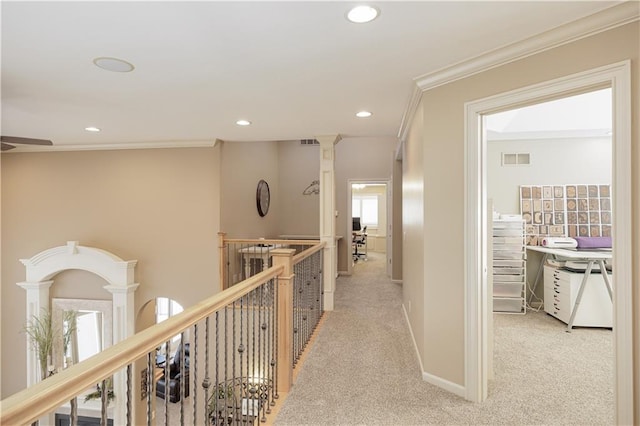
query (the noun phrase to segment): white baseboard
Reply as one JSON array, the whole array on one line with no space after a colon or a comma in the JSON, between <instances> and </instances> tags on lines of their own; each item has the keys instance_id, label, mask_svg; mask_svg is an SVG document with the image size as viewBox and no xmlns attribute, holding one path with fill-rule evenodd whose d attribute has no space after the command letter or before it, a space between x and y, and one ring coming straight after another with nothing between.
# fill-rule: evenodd
<instances>
[{"instance_id":1,"label":"white baseboard","mask_svg":"<svg viewBox=\"0 0 640 426\"><path fill-rule=\"evenodd\" d=\"M434 385L452 393L466 399L467 397L466 392L466 388L460 385L441 378L430 374L423 371L422 376L424 381Z\"/></svg>"},{"instance_id":2,"label":"white baseboard","mask_svg":"<svg viewBox=\"0 0 640 426\"><path fill-rule=\"evenodd\" d=\"M414 348L415 349L419 364L420 370L423 374L424 376L424 370L421 358L414 335L408 316L405 305L403 304L402 303L402 307L404 315L410 334Z\"/></svg>"},{"instance_id":3,"label":"white baseboard","mask_svg":"<svg viewBox=\"0 0 640 426\"><path fill-rule=\"evenodd\" d=\"M466 399L466 388L460 385L441 378L425 372L421 358L414 335L408 316L404 303L402 304L402 308L412 341L418 359L419 365L423 380L454 394Z\"/></svg>"}]
</instances>

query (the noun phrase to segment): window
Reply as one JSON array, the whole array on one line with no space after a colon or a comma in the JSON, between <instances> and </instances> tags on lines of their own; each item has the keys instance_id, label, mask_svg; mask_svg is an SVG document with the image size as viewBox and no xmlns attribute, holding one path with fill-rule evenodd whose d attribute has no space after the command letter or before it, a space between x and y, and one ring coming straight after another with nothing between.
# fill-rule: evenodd
<instances>
[{"instance_id":1,"label":"window","mask_svg":"<svg viewBox=\"0 0 640 426\"><path fill-rule=\"evenodd\" d=\"M352 217L360 217L362 226L369 226L374 227L378 225L378 197L370 195L354 195L352 198Z\"/></svg>"},{"instance_id":2,"label":"window","mask_svg":"<svg viewBox=\"0 0 640 426\"><path fill-rule=\"evenodd\" d=\"M165 297L156 297L156 323L159 323L183 311L183 307L175 301ZM171 338L171 348L172 354L176 350L180 341L181 335L178 334ZM166 351L165 349L166 343L163 343L158 349L160 355L156 361L157 363L162 362L166 359L164 355Z\"/></svg>"}]
</instances>

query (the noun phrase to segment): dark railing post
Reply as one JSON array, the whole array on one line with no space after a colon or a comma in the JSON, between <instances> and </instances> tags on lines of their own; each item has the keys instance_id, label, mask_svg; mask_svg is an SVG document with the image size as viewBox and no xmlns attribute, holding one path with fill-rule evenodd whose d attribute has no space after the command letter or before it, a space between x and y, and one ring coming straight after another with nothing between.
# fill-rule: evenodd
<instances>
[{"instance_id":1,"label":"dark railing post","mask_svg":"<svg viewBox=\"0 0 640 426\"><path fill-rule=\"evenodd\" d=\"M278 331L277 352L278 356L277 363L277 386L278 392L289 392L293 379L293 349L292 345L293 339L293 286L294 282L293 261L294 249L275 249L271 251L274 266L284 266L284 270L282 274L277 277L278 293L277 315L278 321L277 327Z\"/></svg>"}]
</instances>

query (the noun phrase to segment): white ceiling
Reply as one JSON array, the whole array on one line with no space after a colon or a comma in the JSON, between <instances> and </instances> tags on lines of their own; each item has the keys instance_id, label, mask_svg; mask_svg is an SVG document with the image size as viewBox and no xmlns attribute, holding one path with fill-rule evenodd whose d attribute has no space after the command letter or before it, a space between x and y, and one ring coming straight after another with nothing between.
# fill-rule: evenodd
<instances>
[{"instance_id":1,"label":"white ceiling","mask_svg":"<svg viewBox=\"0 0 640 426\"><path fill-rule=\"evenodd\" d=\"M543 139L557 139L579 137L610 137L612 128L612 90L608 88L559 99L490 115L487 116L486 123L488 134L488 140Z\"/></svg>"},{"instance_id":2,"label":"white ceiling","mask_svg":"<svg viewBox=\"0 0 640 426\"><path fill-rule=\"evenodd\" d=\"M352 2L2 2L2 135L52 139L56 147L139 143L229 140L289 140L338 133L348 137L397 137L402 117L411 97L415 78L621 3L584 1L552 2L375 2L382 15L370 24L351 24L344 17ZM123 58L137 67L132 73L112 73L96 67L92 62L95 57ZM355 112L364 109L374 112L369 119L356 119ZM254 123L242 128L234 123L242 117ZM83 129L88 126L97 126L103 131L93 135Z\"/></svg>"}]
</instances>

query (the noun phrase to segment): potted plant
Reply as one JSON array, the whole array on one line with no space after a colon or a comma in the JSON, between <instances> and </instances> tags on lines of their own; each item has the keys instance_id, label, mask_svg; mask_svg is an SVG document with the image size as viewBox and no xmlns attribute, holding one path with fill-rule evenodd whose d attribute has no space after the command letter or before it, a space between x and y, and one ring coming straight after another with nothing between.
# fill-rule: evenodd
<instances>
[{"instance_id":1,"label":"potted plant","mask_svg":"<svg viewBox=\"0 0 640 426\"><path fill-rule=\"evenodd\" d=\"M54 339L54 333L51 314L49 310L43 309L40 316L33 315L31 319L27 323L23 329L29 338L31 344L36 353L40 366L41 380L45 379L49 371L48 367L52 351Z\"/></svg>"},{"instance_id":2,"label":"potted plant","mask_svg":"<svg viewBox=\"0 0 640 426\"><path fill-rule=\"evenodd\" d=\"M68 324L63 331L59 330L54 326L51 312L47 309L43 309L40 316L33 315L23 329L29 338L31 344L36 353L40 367L42 381L49 375L54 373L53 366L49 364L52 356L54 342L57 335L62 332L63 345L64 353L66 353L73 334L76 330L77 322L76 323L77 311L65 311L63 315L63 323Z\"/></svg>"},{"instance_id":3,"label":"potted plant","mask_svg":"<svg viewBox=\"0 0 640 426\"><path fill-rule=\"evenodd\" d=\"M84 402L87 402L93 400L101 400L103 391L102 386L102 382L96 385L96 390L85 395ZM107 397L107 405L115 398L113 387L113 382L111 377L106 379Z\"/></svg>"}]
</instances>

